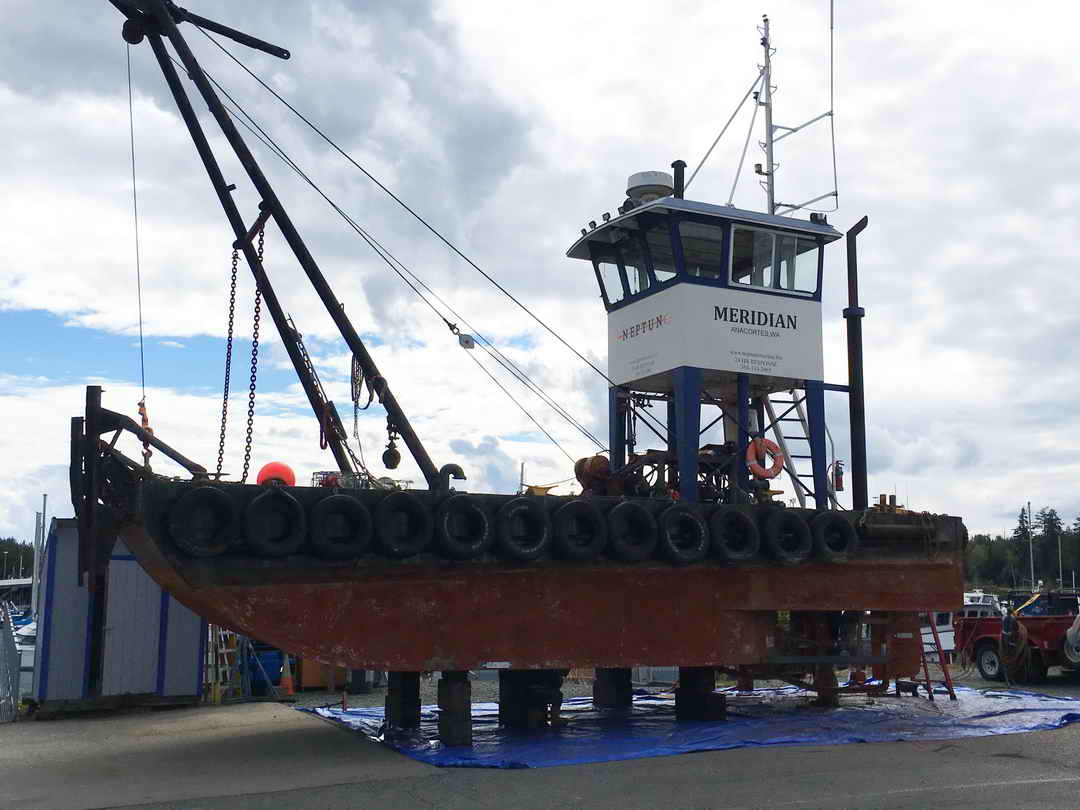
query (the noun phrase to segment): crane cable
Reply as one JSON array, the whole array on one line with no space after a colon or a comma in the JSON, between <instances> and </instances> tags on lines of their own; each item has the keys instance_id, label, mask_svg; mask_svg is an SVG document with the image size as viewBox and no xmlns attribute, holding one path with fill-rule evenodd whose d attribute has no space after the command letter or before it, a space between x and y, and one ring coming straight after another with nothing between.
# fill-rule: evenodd
<instances>
[{"instance_id":1,"label":"crane cable","mask_svg":"<svg viewBox=\"0 0 1080 810\"><path fill-rule=\"evenodd\" d=\"M455 334L460 334L456 324L452 322L422 293L417 284L423 287L456 317L468 326L473 328L426 284L378 242L320 188L291 158L216 79L207 73L207 77L243 118L235 119L316 191L431 310ZM588 439L603 449L603 443L553 399L522 370L485 338L481 337L481 346L494 360L530 390L539 396ZM513 401L567 457L573 459L551 435L488 371L485 367L473 358L498 387ZM402 271L412 277L416 283L407 278Z\"/></svg>"},{"instance_id":2,"label":"crane cable","mask_svg":"<svg viewBox=\"0 0 1080 810\"><path fill-rule=\"evenodd\" d=\"M139 351L141 398L137 405L141 427L152 435L154 430L150 427L146 404L144 334L141 283L141 257L139 233L139 222L136 175L136 154L134 130L133 95L131 64L131 44L126 45L126 65L129 118L129 133L135 253L137 292L137 303L139 327ZM142 453L145 467L149 468L149 460L152 455L148 441L144 441Z\"/></svg>"},{"instance_id":3,"label":"crane cable","mask_svg":"<svg viewBox=\"0 0 1080 810\"><path fill-rule=\"evenodd\" d=\"M484 270L404 201L361 165L310 120L208 32L196 24L196 28L214 45L288 109L333 149L389 196L452 251L479 273L497 289L613 387L618 386L611 378ZM641 417L650 419L663 431L664 426L643 411Z\"/></svg>"}]
</instances>

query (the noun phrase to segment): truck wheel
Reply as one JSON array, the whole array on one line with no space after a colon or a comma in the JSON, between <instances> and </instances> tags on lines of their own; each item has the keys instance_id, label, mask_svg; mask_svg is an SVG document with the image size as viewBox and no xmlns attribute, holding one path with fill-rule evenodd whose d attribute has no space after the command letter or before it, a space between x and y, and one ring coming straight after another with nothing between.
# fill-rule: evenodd
<instances>
[{"instance_id":1,"label":"truck wheel","mask_svg":"<svg viewBox=\"0 0 1080 810\"><path fill-rule=\"evenodd\" d=\"M998 681L1003 680L1004 672L1000 655L997 645L990 643L983 643L976 648L975 658L977 667L982 678L989 681Z\"/></svg>"}]
</instances>

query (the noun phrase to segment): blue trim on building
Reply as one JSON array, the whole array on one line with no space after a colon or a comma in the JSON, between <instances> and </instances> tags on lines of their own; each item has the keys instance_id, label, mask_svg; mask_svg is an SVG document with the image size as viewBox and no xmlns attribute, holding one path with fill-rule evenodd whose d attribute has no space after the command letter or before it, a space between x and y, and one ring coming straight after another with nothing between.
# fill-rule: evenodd
<instances>
[{"instance_id":1,"label":"blue trim on building","mask_svg":"<svg viewBox=\"0 0 1080 810\"><path fill-rule=\"evenodd\" d=\"M832 391L846 393L850 392L849 385L826 383L821 383L821 387L826 391Z\"/></svg>"},{"instance_id":2,"label":"blue trim on building","mask_svg":"<svg viewBox=\"0 0 1080 810\"><path fill-rule=\"evenodd\" d=\"M49 669L51 634L51 624L55 584L57 533L54 525L47 539L47 561L46 565L48 580L46 587L44 610L38 620L43 626L40 649L38 701L43 704L47 691Z\"/></svg>"},{"instance_id":3,"label":"blue trim on building","mask_svg":"<svg viewBox=\"0 0 1080 810\"><path fill-rule=\"evenodd\" d=\"M204 677L206 657L206 651L208 631L208 623L204 618L200 623L200 637L198 649L198 660L196 669L197 671L196 696L201 698L203 694Z\"/></svg>"},{"instance_id":4,"label":"blue trim on building","mask_svg":"<svg viewBox=\"0 0 1080 810\"><path fill-rule=\"evenodd\" d=\"M156 691L157 695L164 695L165 678L166 674L168 627L170 597L167 591L162 589L160 599L157 666Z\"/></svg>"}]
</instances>

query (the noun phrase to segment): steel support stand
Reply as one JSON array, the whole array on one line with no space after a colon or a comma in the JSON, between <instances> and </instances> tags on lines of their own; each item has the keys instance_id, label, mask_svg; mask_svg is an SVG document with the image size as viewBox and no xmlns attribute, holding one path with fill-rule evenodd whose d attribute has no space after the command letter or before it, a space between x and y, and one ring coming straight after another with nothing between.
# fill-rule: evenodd
<instances>
[{"instance_id":1,"label":"steel support stand","mask_svg":"<svg viewBox=\"0 0 1080 810\"><path fill-rule=\"evenodd\" d=\"M596 668L593 686L593 703L596 708L614 709L631 707L633 695L631 668Z\"/></svg>"},{"instance_id":2,"label":"steel support stand","mask_svg":"<svg viewBox=\"0 0 1080 810\"><path fill-rule=\"evenodd\" d=\"M722 720L726 718L726 698L721 694L715 693L715 667L681 667L679 669L679 686L675 689L676 701L676 719L682 721Z\"/></svg>"},{"instance_id":3,"label":"steel support stand","mask_svg":"<svg viewBox=\"0 0 1080 810\"><path fill-rule=\"evenodd\" d=\"M388 672L388 687L385 702L385 721L388 726L401 729L411 729L418 728L420 724L421 705L419 692L420 680L420 672Z\"/></svg>"},{"instance_id":4,"label":"steel support stand","mask_svg":"<svg viewBox=\"0 0 1080 810\"><path fill-rule=\"evenodd\" d=\"M750 440L748 428L749 424L749 410L750 402L749 379L748 375L740 373L737 377L737 405L736 412L738 425L737 423L737 465L738 473L736 477L739 488L745 491L749 489L749 470L741 460L745 459Z\"/></svg>"},{"instance_id":5,"label":"steel support stand","mask_svg":"<svg viewBox=\"0 0 1080 810\"><path fill-rule=\"evenodd\" d=\"M682 501L697 502L698 495L699 438L703 373L701 369L696 367L680 366L673 371L675 423L676 427L676 454L679 473L679 494Z\"/></svg>"},{"instance_id":6,"label":"steel support stand","mask_svg":"<svg viewBox=\"0 0 1080 810\"><path fill-rule=\"evenodd\" d=\"M468 671L443 671L439 681L437 701L439 710L438 721L439 738L446 746L472 745L471 698L471 683L468 677Z\"/></svg>"},{"instance_id":7,"label":"steel support stand","mask_svg":"<svg viewBox=\"0 0 1080 810\"><path fill-rule=\"evenodd\" d=\"M615 385L608 390L609 406L609 432L610 466L611 471L615 472L626 465L626 414L628 407L626 400L627 393Z\"/></svg>"},{"instance_id":8,"label":"steel support stand","mask_svg":"<svg viewBox=\"0 0 1080 810\"><path fill-rule=\"evenodd\" d=\"M807 417L809 432L811 460L814 488L815 507L821 511L829 508L827 470L825 420L824 389L821 381L806 380L805 384Z\"/></svg>"}]
</instances>

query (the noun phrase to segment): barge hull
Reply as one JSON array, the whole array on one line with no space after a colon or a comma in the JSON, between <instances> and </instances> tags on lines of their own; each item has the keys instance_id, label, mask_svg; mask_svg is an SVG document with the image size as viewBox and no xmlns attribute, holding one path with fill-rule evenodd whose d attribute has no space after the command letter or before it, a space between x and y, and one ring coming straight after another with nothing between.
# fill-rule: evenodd
<instances>
[{"instance_id":1,"label":"barge hull","mask_svg":"<svg viewBox=\"0 0 1080 810\"><path fill-rule=\"evenodd\" d=\"M229 569L195 560L177 563L139 526L129 526L122 536L147 571L178 600L210 620L302 656L339 666L405 671L554 668L577 666L616 667L677 662L682 665L747 665L767 662L776 611L814 611L867 610L893 613L956 609L963 576L956 558L924 559L853 560L843 564L809 563L793 567L764 564L741 566L710 564L690 566L600 564L585 566L411 568L407 575L336 568L334 581L289 581L288 570L253 570L238 563Z\"/></svg>"}]
</instances>

